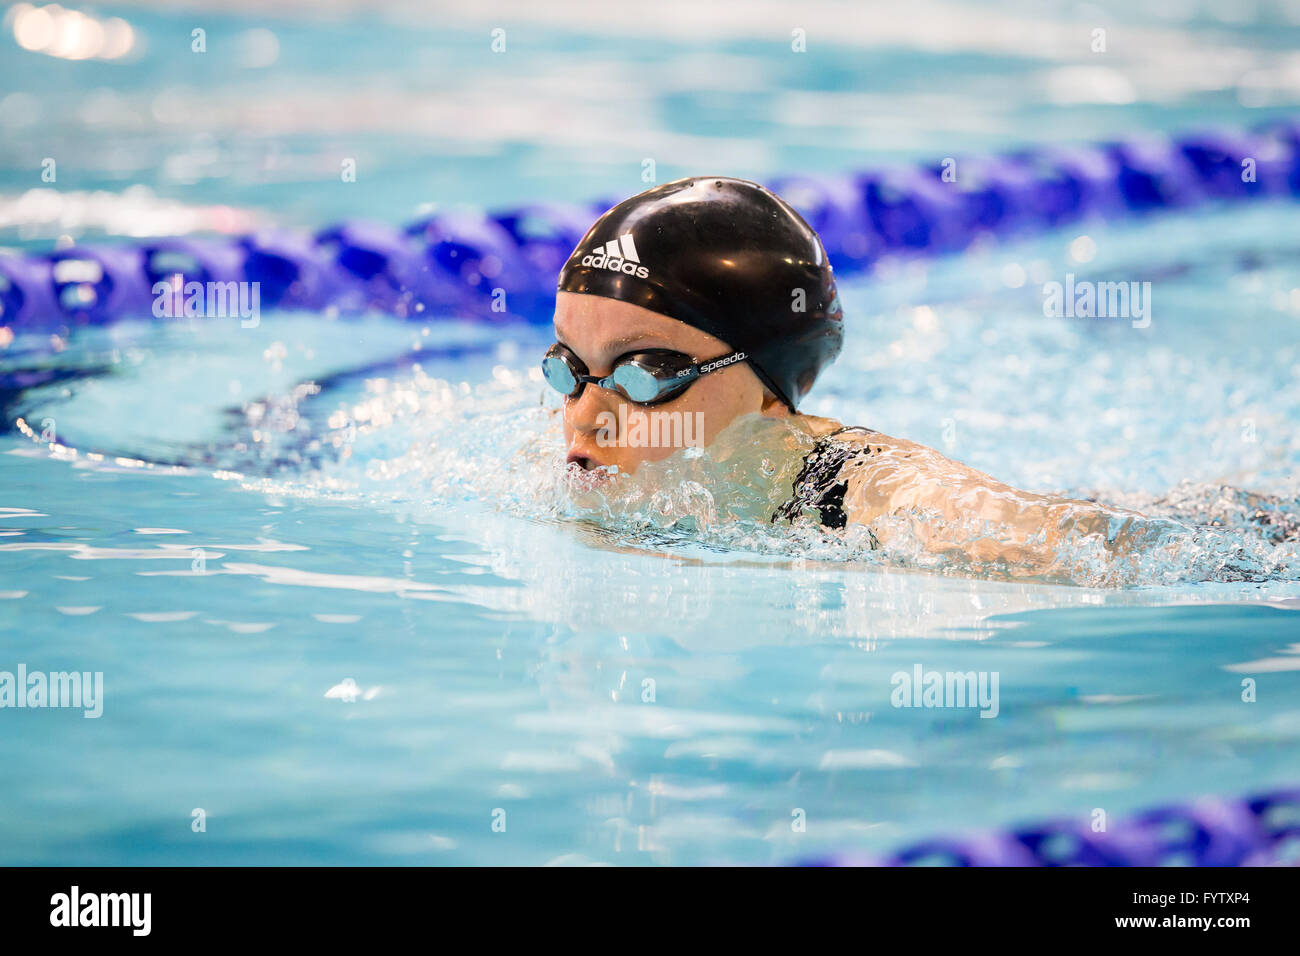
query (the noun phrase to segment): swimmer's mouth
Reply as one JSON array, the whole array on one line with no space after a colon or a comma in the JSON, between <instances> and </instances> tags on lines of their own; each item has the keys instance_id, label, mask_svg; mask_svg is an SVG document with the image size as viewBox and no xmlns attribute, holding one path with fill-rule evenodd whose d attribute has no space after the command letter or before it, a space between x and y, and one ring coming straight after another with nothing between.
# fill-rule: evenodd
<instances>
[{"instance_id":1,"label":"swimmer's mouth","mask_svg":"<svg viewBox=\"0 0 1300 956\"><path fill-rule=\"evenodd\" d=\"M578 486L590 489L599 484L614 477L614 473L619 470L613 466L606 466L592 458L576 452L571 452L566 459L566 468L571 480L575 481Z\"/></svg>"}]
</instances>

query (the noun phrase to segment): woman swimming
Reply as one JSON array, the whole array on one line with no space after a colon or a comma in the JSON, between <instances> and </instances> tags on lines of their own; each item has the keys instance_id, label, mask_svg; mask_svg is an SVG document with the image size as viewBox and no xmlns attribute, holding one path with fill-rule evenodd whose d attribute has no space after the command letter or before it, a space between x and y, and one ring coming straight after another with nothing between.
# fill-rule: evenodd
<instances>
[{"instance_id":1,"label":"woman swimming","mask_svg":"<svg viewBox=\"0 0 1300 956\"><path fill-rule=\"evenodd\" d=\"M635 473L639 466L671 456L686 444L709 446L736 423L757 419L779 420L806 441L792 445L804 454L785 474L799 471L787 498L772 512L771 521L812 521L827 529L863 527L873 548L906 533L925 551L1016 568L1017 573L1045 573L1057 562L1063 544L1085 539L1113 554L1134 547L1143 515L1082 501L1020 491L915 442L797 412L798 405L842 348L843 320L832 270L818 235L788 204L762 186L736 178L687 178L652 188L611 208L589 229L560 273L554 321L556 340L542 362L546 381L565 396L563 414L568 467L581 470L592 485L607 473Z\"/></svg>"}]
</instances>

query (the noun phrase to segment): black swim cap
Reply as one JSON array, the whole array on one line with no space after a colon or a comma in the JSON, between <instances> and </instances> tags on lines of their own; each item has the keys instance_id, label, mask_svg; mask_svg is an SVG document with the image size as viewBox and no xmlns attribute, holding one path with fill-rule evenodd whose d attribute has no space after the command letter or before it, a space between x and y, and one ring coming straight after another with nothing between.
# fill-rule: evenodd
<instances>
[{"instance_id":1,"label":"black swim cap","mask_svg":"<svg viewBox=\"0 0 1300 956\"><path fill-rule=\"evenodd\" d=\"M792 409L808 393L821 370L838 356L842 343L842 316L832 271L818 235L788 204L759 184L734 178L695 177L660 185L619 203L599 218L580 242L559 275L558 291L602 296L634 304L695 326L748 355L751 367L765 386Z\"/></svg>"}]
</instances>

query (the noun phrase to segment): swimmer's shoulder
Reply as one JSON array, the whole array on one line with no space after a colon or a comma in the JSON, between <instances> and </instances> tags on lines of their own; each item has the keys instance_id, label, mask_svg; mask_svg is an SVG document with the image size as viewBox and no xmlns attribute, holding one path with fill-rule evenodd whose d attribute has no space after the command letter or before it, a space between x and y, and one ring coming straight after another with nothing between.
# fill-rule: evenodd
<instances>
[{"instance_id":1,"label":"swimmer's shoulder","mask_svg":"<svg viewBox=\"0 0 1300 956\"><path fill-rule=\"evenodd\" d=\"M929 447L862 426L847 426L833 420L807 417L801 424L814 439L813 448L804 458L789 501L773 517L791 517L814 510L825 527L835 528L868 523L878 515L891 513L901 493L923 487L932 495L945 496L945 478L952 463Z\"/></svg>"},{"instance_id":2,"label":"swimmer's shoulder","mask_svg":"<svg viewBox=\"0 0 1300 956\"><path fill-rule=\"evenodd\" d=\"M818 450L833 450L843 457L846 463L872 457L887 455L894 458L904 458L929 451L926 447L906 439L898 438L864 426L847 426L832 419L803 415L801 424L809 434L816 439Z\"/></svg>"}]
</instances>

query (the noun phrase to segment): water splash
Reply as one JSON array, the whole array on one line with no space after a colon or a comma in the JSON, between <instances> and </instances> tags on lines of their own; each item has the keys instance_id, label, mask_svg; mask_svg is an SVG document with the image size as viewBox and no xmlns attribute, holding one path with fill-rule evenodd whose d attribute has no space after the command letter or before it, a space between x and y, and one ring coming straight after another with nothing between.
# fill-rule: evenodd
<instances>
[{"instance_id":1,"label":"water splash","mask_svg":"<svg viewBox=\"0 0 1300 956\"><path fill-rule=\"evenodd\" d=\"M1051 525L1022 543L1028 548L1056 541L1051 561L1011 561L1004 557L982 558L981 542L1025 539L1023 530L978 519L946 517L920 508L880 517L869 525L828 530L809 518L773 524L772 515L788 497L800 463L814 439L785 422L754 417L736 421L709 449L691 449L598 482L565 464L558 410L534 374L498 368L490 381L474 387L432 378L417 367L410 377L374 378L343 403L313 409L310 388L286 395L272 417L260 403L249 407L246 429L257 434L264 476L254 483L284 494L350 494L375 502L398 502L432 514L446 508L483 507L532 521L575 524L598 546L660 550L692 550L886 566L945 575L1034 580L1107 588L1175 585L1202 582L1300 581L1300 497L1270 496L1235 488L1184 482L1163 496L1100 490L1072 494L1097 504L1063 509ZM285 473L284 462L312 462ZM269 461L280 466L273 475L264 470ZM291 452L305 443L310 456Z\"/></svg>"}]
</instances>

